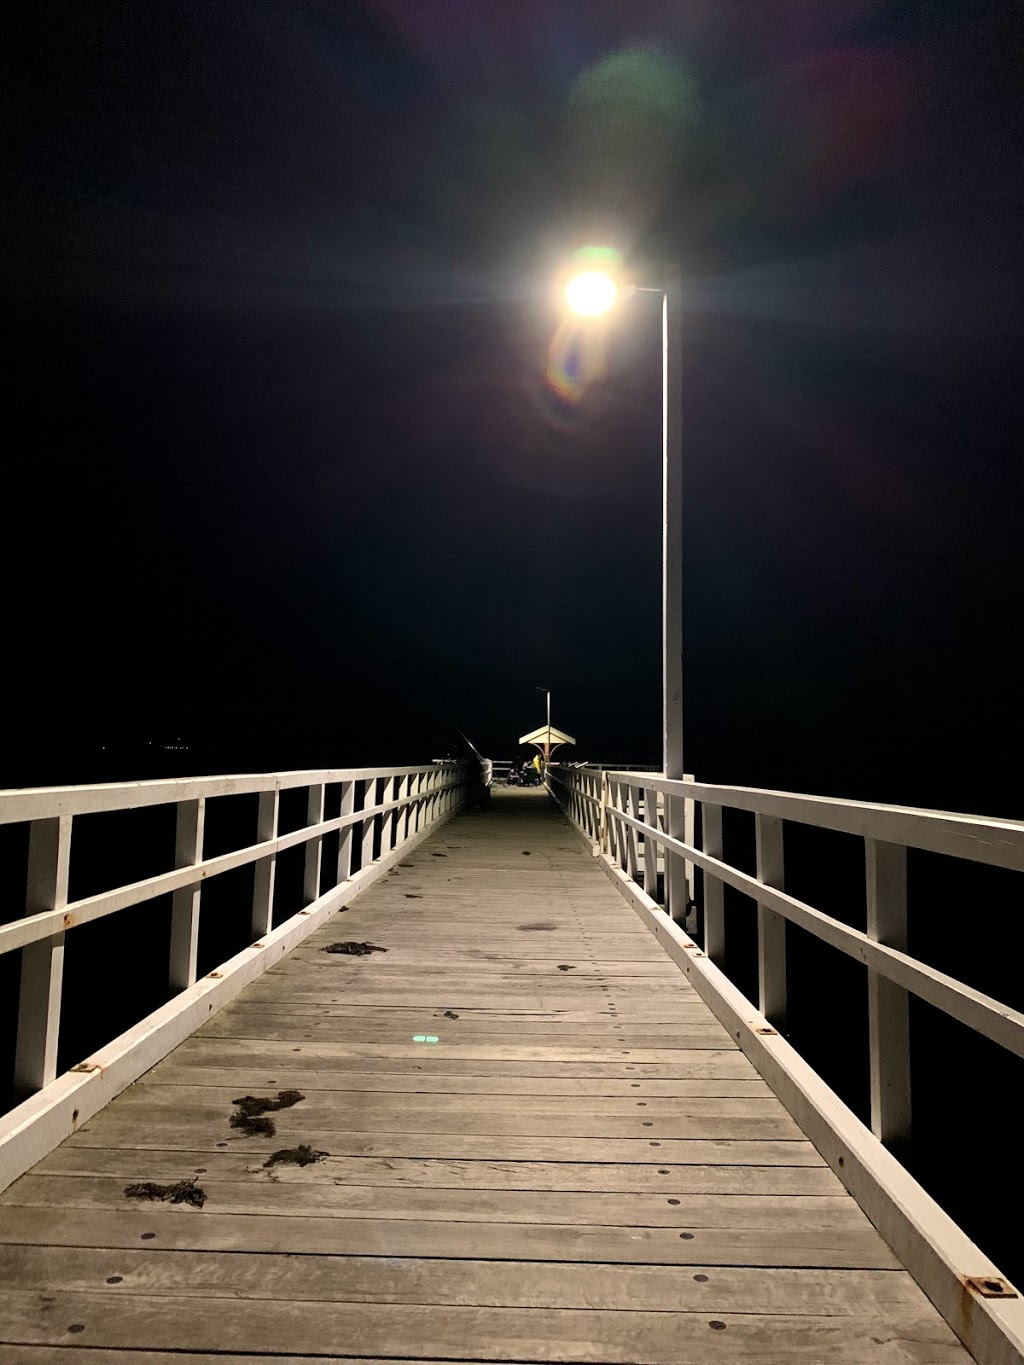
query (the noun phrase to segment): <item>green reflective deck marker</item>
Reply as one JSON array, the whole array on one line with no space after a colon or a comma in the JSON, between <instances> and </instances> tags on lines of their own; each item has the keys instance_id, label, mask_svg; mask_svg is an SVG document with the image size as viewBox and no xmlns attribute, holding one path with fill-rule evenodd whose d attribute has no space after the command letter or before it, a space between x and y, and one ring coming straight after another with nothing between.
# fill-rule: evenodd
<instances>
[{"instance_id":1,"label":"green reflective deck marker","mask_svg":"<svg viewBox=\"0 0 1024 1365\"><path fill-rule=\"evenodd\" d=\"M413 1035L413 1043L422 1043L433 1044L439 1042L439 1037L435 1035Z\"/></svg>"}]
</instances>

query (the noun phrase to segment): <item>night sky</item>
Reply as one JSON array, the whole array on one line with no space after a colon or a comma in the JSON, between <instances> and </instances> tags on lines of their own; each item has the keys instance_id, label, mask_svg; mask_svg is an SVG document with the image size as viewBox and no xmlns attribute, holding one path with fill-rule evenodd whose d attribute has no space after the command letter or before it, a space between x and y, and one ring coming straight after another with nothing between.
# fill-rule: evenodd
<instances>
[{"instance_id":1,"label":"night sky","mask_svg":"<svg viewBox=\"0 0 1024 1365\"><path fill-rule=\"evenodd\" d=\"M107 0L100 6L36 0L4 46L9 176L1 275L6 306L3 638L8 689L0 784L433 758L460 727L497 758L544 717L538 683L554 689L554 721L579 737L580 758L656 762L659 742L659 339L656 301L636 296L609 327L607 370L573 410L544 387L555 269L571 247L610 240L640 274L675 258L685 273L687 767L703 778L1020 815L1021 717L1017 665L1021 571L1021 206L1012 185L1020 148L1019 10L963 0L778 0L766 5L727 0Z\"/></svg>"}]
</instances>

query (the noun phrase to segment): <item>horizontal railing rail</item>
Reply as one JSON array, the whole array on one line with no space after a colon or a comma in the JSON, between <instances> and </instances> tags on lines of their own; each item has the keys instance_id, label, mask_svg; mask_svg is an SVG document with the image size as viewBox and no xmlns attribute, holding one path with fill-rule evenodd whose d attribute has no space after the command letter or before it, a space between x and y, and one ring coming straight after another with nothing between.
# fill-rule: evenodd
<instances>
[{"instance_id":1,"label":"horizontal railing rail","mask_svg":"<svg viewBox=\"0 0 1024 1365\"><path fill-rule=\"evenodd\" d=\"M1020 1296L896 1160L908 1150L912 1129L910 998L915 996L1016 1057L1024 1057L1024 1013L931 966L908 952L907 852L913 849L1024 873L1024 822L800 794L666 779L663 775L554 764L546 768L549 790L635 906L843 1178L980 1362L1024 1359L1024 1310ZM787 935L791 923L866 967L868 990L868 1063L870 1082L870 1132L781 1035L787 1026ZM866 932L785 892L784 826L787 822L859 837L864 845ZM726 886L749 896L757 906L757 1003L747 1000L725 974ZM749 812L754 818L756 872L752 874L726 860L723 845L723 811ZM703 874L703 948L682 930L683 905L666 906L666 893L695 867ZM686 806L685 839L669 833L668 807L677 800ZM702 834L699 846L693 832L698 809Z\"/></svg>"},{"instance_id":2,"label":"horizontal railing rail","mask_svg":"<svg viewBox=\"0 0 1024 1365\"><path fill-rule=\"evenodd\" d=\"M872 1130L885 1141L896 1144L910 1136L908 993L916 996L1014 1054L1024 1057L1024 1014L907 953L906 854L908 847L1024 872L1024 822L782 792L678 781L621 770L576 769L552 764L548 777L569 817L633 879L640 869L644 889L656 899L655 850L698 867L704 874L703 917L706 955L719 967L724 961L726 927L723 888L728 885L757 901L759 1006L768 1019L781 1026L786 1016L785 922L793 923L868 968ZM862 932L786 893L783 887L783 822L787 821L858 836L865 840L867 932ZM749 874L723 860L722 809L754 814L758 875ZM699 803L702 817L703 849L668 835L658 795Z\"/></svg>"},{"instance_id":3,"label":"horizontal railing rail","mask_svg":"<svg viewBox=\"0 0 1024 1365\"><path fill-rule=\"evenodd\" d=\"M29 823L26 907L23 914L0 925L0 954L22 950L14 1084L22 1096L42 1091L56 1080L66 934L81 926L166 895L171 895L171 934L168 973L169 993L186 991L196 983L198 939L203 885L226 872L254 864L250 942L258 947L273 926L276 860L287 848L304 847L303 917L312 905L326 905L359 873L360 885L369 884L375 867L458 807L468 794L469 768L462 764L334 769L0 791L0 824ZM177 809L172 869L71 902L69 880L75 817L128 812L171 804ZM207 802L221 797L258 796L255 842L213 857L204 857L203 846ZM306 823L298 830L279 834L280 794L306 788ZM324 837L339 834L336 866L325 878L323 863ZM326 788L340 789L339 815L323 819Z\"/></svg>"},{"instance_id":4,"label":"horizontal railing rail","mask_svg":"<svg viewBox=\"0 0 1024 1365\"><path fill-rule=\"evenodd\" d=\"M1024 822L879 803L871 803L761 789L713 785L687 781L685 785L656 775L639 781L631 771L621 770L607 773L612 781L659 792L686 796L707 805L738 810L965 859L1024 872Z\"/></svg>"},{"instance_id":5,"label":"horizontal railing rail","mask_svg":"<svg viewBox=\"0 0 1024 1365\"><path fill-rule=\"evenodd\" d=\"M76 815L130 810L191 800L260 793L386 777L412 776L459 765L452 764L380 768L355 768L289 771L260 774L161 779L148 781L0 790L0 825L63 815Z\"/></svg>"}]
</instances>

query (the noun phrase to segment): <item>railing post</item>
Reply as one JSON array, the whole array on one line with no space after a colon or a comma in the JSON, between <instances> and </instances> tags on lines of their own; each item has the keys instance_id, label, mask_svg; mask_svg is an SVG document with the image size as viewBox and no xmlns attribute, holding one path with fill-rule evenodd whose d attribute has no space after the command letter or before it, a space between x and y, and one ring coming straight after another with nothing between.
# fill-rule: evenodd
<instances>
[{"instance_id":1,"label":"railing post","mask_svg":"<svg viewBox=\"0 0 1024 1365\"><path fill-rule=\"evenodd\" d=\"M787 1007L786 953L786 929L784 917L758 902L759 1009L774 1027L781 1030L785 1026ZM766 885L781 890L784 885L783 825L782 819L757 814L755 818L757 879Z\"/></svg>"},{"instance_id":2,"label":"railing post","mask_svg":"<svg viewBox=\"0 0 1024 1365\"><path fill-rule=\"evenodd\" d=\"M613 815L613 811L616 807L616 797L615 784L613 780L605 776L604 783L606 798L604 808L606 840L606 851L614 863L618 861L618 837L619 829L618 824Z\"/></svg>"},{"instance_id":3,"label":"railing post","mask_svg":"<svg viewBox=\"0 0 1024 1365\"><path fill-rule=\"evenodd\" d=\"M705 870L703 881L704 927L704 951L714 965L721 967L724 963L725 947L724 882ZM704 852L720 861L724 861L723 834L723 813L721 807L704 802L702 806L702 847Z\"/></svg>"},{"instance_id":4,"label":"railing post","mask_svg":"<svg viewBox=\"0 0 1024 1365\"><path fill-rule=\"evenodd\" d=\"M201 882L177 889L172 896L169 980L170 989L175 992L189 988L196 980L198 939L201 893ZM194 865L202 860L205 813L205 797L194 800L179 802L177 806L175 849L175 868L183 868Z\"/></svg>"},{"instance_id":5,"label":"railing post","mask_svg":"<svg viewBox=\"0 0 1024 1365\"><path fill-rule=\"evenodd\" d=\"M321 874L323 836L318 836L305 842L304 877L304 903L308 905L319 899ZM325 793L325 787L323 783L311 785L308 789L306 825L310 827L321 824L323 820Z\"/></svg>"},{"instance_id":6,"label":"railing post","mask_svg":"<svg viewBox=\"0 0 1024 1365\"><path fill-rule=\"evenodd\" d=\"M255 868L251 929L254 942L262 938L272 927L273 902L276 871L276 855L272 854L257 861ZM277 838L280 796L279 789L260 792L257 822L257 842L267 842Z\"/></svg>"},{"instance_id":7,"label":"railing post","mask_svg":"<svg viewBox=\"0 0 1024 1365\"><path fill-rule=\"evenodd\" d=\"M869 969L868 984L871 1126L873 1134L887 1146L898 1149L908 1144L911 1133L911 1089L908 991ZM867 933L873 940L904 952L907 948L907 884L905 847L866 837Z\"/></svg>"},{"instance_id":8,"label":"railing post","mask_svg":"<svg viewBox=\"0 0 1024 1365\"><path fill-rule=\"evenodd\" d=\"M665 907L673 921L683 922L686 916L687 892L686 862L680 855L666 847L664 855L665 879ZM686 842L686 799L674 794L665 794L665 826L667 834L678 840Z\"/></svg>"},{"instance_id":9,"label":"railing post","mask_svg":"<svg viewBox=\"0 0 1024 1365\"><path fill-rule=\"evenodd\" d=\"M15 1064L15 1088L21 1094L38 1091L55 1079L60 1017L64 947L64 935L63 931L26 946L22 952L18 1023ZM72 816L59 816L33 821L30 828L26 914L31 915L64 907L67 903Z\"/></svg>"},{"instance_id":10,"label":"railing post","mask_svg":"<svg viewBox=\"0 0 1024 1365\"><path fill-rule=\"evenodd\" d=\"M341 827L339 834L339 844L336 880L338 884L348 880L352 873L353 835L353 824ZM341 793L340 816L346 816L354 813L355 781L346 781L341 784Z\"/></svg>"},{"instance_id":11,"label":"railing post","mask_svg":"<svg viewBox=\"0 0 1024 1365\"><path fill-rule=\"evenodd\" d=\"M695 811L696 803L692 797L684 797L684 841L692 848L695 844L695 836L696 830ZM693 862L686 860L684 864L685 874L685 890L687 906L695 903L695 871ZM694 774L684 774L683 782L694 783ZM684 918L687 911L684 906Z\"/></svg>"},{"instance_id":12,"label":"railing post","mask_svg":"<svg viewBox=\"0 0 1024 1365\"><path fill-rule=\"evenodd\" d=\"M638 869L637 842L637 832L633 826L625 826L623 831L625 838L626 872L629 878L635 882ZM639 794L637 789L630 784L620 785L620 792L624 792L624 798L622 803L625 813L635 818L639 817Z\"/></svg>"},{"instance_id":13,"label":"railing post","mask_svg":"<svg viewBox=\"0 0 1024 1365\"><path fill-rule=\"evenodd\" d=\"M375 817L371 816L362 820L361 870L365 870L374 861L373 852ZM362 805L364 811L373 807L376 803L377 780L373 778L364 780L364 787Z\"/></svg>"},{"instance_id":14,"label":"railing post","mask_svg":"<svg viewBox=\"0 0 1024 1365\"><path fill-rule=\"evenodd\" d=\"M407 806L397 806L392 817L393 823L392 848L397 847L403 843L406 837L407 815ZM405 799L408 782L407 776L397 776L394 781L393 800L400 801Z\"/></svg>"},{"instance_id":15,"label":"railing post","mask_svg":"<svg viewBox=\"0 0 1024 1365\"><path fill-rule=\"evenodd\" d=\"M644 889L647 895L657 902L657 877L658 843L650 835L644 834ZM644 823L655 830L659 830L657 792L650 788L645 788L643 792Z\"/></svg>"}]
</instances>

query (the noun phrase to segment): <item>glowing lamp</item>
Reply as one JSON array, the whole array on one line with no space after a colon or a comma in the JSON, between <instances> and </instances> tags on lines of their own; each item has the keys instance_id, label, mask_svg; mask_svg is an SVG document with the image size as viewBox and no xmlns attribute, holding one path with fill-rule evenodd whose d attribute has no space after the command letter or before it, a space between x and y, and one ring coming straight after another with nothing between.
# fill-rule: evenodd
<instances>
[{"instance_id":1,"label":"glowing lamp","mask_svg":"<svg viewBox=\"0 0 1024 1365\"><path fill-rule=\"evenodd\" d=\"M616 301L619 291L615 281L606 271L586 270L572 276L565 289L565 301L571 311L583 317L596 317L608 312Z\"/></svg>"}]
</instances>

